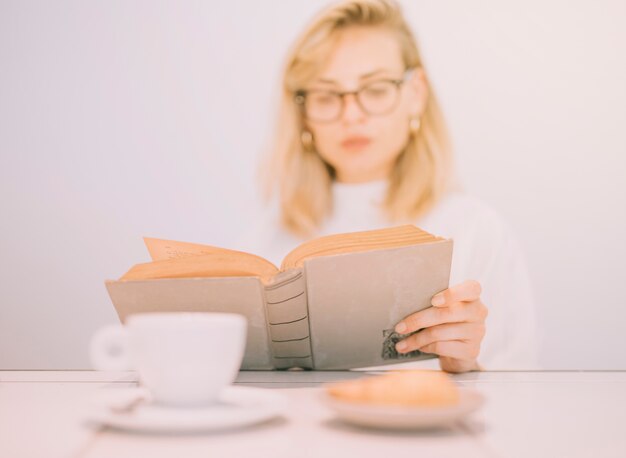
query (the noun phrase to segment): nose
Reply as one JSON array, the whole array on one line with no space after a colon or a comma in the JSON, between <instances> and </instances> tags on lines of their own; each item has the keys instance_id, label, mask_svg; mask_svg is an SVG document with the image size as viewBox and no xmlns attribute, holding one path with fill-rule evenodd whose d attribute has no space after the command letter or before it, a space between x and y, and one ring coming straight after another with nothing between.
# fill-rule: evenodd
<instances>
[{"instance_id":1,"label":"nose","mask_svg":"<svg viewBox=\"0 0 626 458\"><path fill-rule=\"evenodd\" d=\"M355 94L345 94L344 97L344 103L342 117L342 121L345 123L353 123L362 121L366 116L366 114L361 107L358 102Z\"/></svg>"}]
</instances>

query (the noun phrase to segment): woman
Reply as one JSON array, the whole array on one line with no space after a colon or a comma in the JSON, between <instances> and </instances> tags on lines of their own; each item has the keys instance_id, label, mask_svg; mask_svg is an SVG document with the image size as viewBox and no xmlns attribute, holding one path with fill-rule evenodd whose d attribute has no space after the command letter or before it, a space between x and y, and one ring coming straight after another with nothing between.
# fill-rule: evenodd
<instances>
[{"instance_id":1,"label":"woman","mask_svg":"<svg viewBox=\"0 0 626 458\"><path fill-rule=\"evenodd\" d=\"M270 192L279 191L275 218L264 228L255 228L255 245L245 247L277 263L290 250L312 236L371 229L409 222L432 233L454 239L450 288L432 297L432 307L409 316L395 326L401 335L425 328L397 344L398 352L421 351L438 354L441 368L452 373L489 368L527 368L535 366L532 300L523 258L510 230L487 205L458 191L454 183L452 160L443 121L414 39L397 5L391 1L357 0L333 5L320 14L292 47L284 72L281 103L276 139L267 168Z\"/></svg>"}]
</instances>

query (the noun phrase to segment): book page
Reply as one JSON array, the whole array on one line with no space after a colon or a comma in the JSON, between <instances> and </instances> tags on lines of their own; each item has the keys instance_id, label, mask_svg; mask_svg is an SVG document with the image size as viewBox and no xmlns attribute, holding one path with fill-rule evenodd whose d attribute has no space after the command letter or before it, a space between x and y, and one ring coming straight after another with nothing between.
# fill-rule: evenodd
<instances>
[{"instance_id":1,"label":"book page","mask_svg":"<svg viewBox=\"0 0 626 458\"><path fill-rule=\"evenodd\" d=\"M177 258L199 255L217 253L215 252L224 251L224 249L208 245L161 239L147 237L143 237L144 243L148 250L153 261Z\"/></svg>"},{"instance_id":2,"label":"book page","mask_svg":"<svg viewBox=\"0 0 626 458\"><path fill-rule=\"evenodd\" d=\"M272 263L264 258L250 253L202 244L161 239L147 237L143 237L144 243L148 250L153 261L187 257L208 254L217 254L230 255L234 257L242 255L256 257L272 265Z\"/></svg>"},{"instance_id":3,"label":"book page","mask_svg":"<svg viewBox=\"0 0 626 458\"><path fill-rule=\"evenodd\" d=\"M437 241L446 239L431 234L413 225L404 225L388 228L366 231L328 235L311 240L300 245L286 255L281 266L282 271L297 267L301 267L306 259L322 256L346 253L367 251L412 245Z\"/></svg>"},{"instance_id":4,"label":"book page","mask_svg":"<svg viewBox=\"0 0 626 458\"><path fill-rule=\"evenodd\" d=\"M261 257L249 253L206 245L168 240L144 237L144 241L153 261L134 265L120 280L135 280L165 278L247 276L258 276L266 283L278 272L278 268L271 262Z\"/></svg>"},{"instance_id":5,"label":"book page","mask_svg":"<svg viewBox=\"0 0 626 458\"><path fill-rule=\"evenodd\" d=\"M277 272L276 266L268 262L264 262L262 258L239 256L235 257L219 252L215 253L156 261L146 263L136 264L123 275L119 280L142 280L172 278L213 277L228 277L251 276L260 277L263 282L269 282Z\"/></svg>"}]
</instances>

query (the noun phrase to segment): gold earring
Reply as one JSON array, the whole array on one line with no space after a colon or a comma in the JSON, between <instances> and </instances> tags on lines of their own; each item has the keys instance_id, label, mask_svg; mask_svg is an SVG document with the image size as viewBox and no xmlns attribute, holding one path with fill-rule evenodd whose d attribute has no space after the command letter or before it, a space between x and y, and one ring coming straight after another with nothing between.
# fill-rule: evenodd
<instances>
[{"instance_id":1,"label":"gold earring","mask_svg":"<svg viewBox=\"0 0 626 458\"><path fill-rule=\"evenodd\" d=\"M416 135L420 128L421 124L419 117L412 117L409 122L409 129L412 135Z\"/></svg>"},{"instance_id":2,"label":"gold earring","mask_svg":"<svg viewBox=\"0 0 626 458\"><path fill-rule=\"evenodd\" d=\"M313 149L313 136L311 132L307 130L303 130L301 133L301 141L305 151L312 151Z\"/></svg>"}]
</instances>

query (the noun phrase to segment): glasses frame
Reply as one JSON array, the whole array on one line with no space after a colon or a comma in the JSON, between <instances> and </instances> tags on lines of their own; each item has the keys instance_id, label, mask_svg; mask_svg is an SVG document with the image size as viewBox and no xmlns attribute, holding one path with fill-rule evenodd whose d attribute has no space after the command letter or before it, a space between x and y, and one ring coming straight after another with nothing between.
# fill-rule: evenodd
<instances>
[{"instance_id":1,"label":"glasses frame","mask_svg":"<svg viewBox=\"0 0 626 458\"><path fill-rule=\"evenodd\" d=\"M303 118L314 122L323 123L329 123L337 121L343 115L345 108L345 97L352 94L360 109L366 114L370 116L383 116L394 110L397 106L400 99L400 89L403 84L409 80L415 68L409 68L404 71L402 78L398 79L380 79L366 84L356 90L352 91L317 90L313 91L299 90L294 93L294 101L300 108ZM393 83L396 87L396 99L389 109L383 112L377 113L370 112L363 104L360 98L360 94L371 85L376 84L382 82ZM307 95L311 92L326 92L339 97L341 105L337 115L331 119L316 119L307 116L306 109L306 101Z\"/></svg>"}]
</instances>

